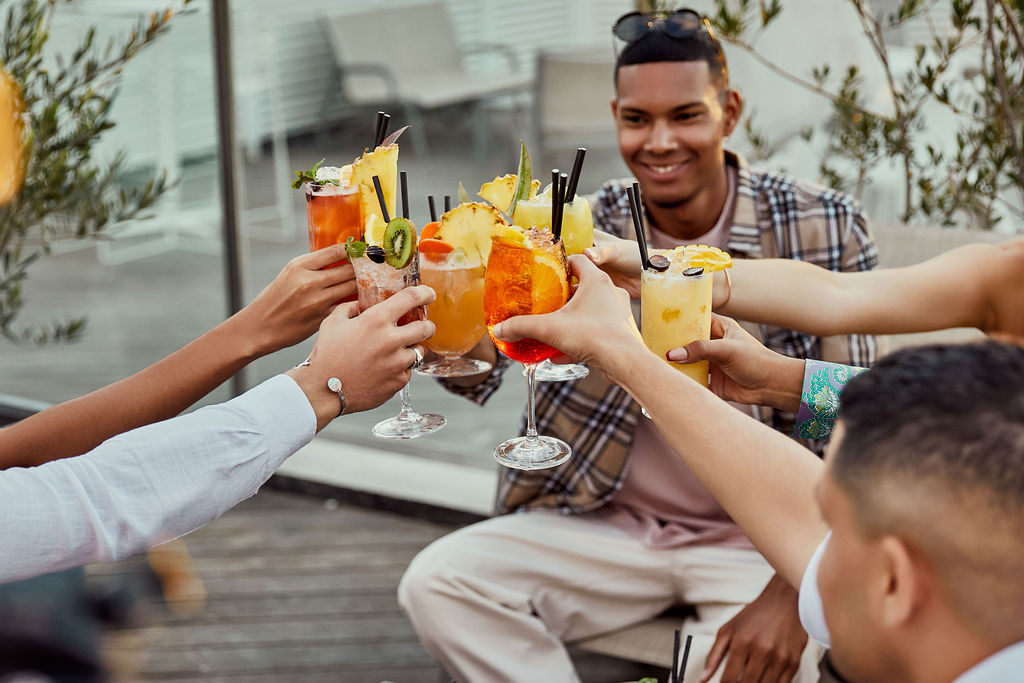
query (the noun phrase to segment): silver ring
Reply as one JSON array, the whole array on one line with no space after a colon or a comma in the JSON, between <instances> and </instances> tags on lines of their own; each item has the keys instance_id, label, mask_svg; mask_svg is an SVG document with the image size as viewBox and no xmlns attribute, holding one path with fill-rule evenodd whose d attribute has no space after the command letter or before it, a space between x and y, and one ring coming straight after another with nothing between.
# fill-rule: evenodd
<instances>
[{"instance_id":1,"label":"silver ring","mask_svg":"<svg viewBox=\"0 0 1024 683\"><path fill-rule=\"evenodd\" d=\"M414 352L416 357L412 364L407 368L410 370L414 370L420 367L423 361L424 357L422 352L419 347L413 346L415 347L411 347Z\"/></svg>"}]
</instances>

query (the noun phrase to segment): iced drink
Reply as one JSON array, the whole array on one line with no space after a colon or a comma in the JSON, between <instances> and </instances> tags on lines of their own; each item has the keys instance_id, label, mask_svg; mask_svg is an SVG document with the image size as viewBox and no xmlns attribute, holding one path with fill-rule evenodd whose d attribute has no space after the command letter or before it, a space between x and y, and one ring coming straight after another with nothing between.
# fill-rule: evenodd
<instances>
[{"instance_id":1,"label":"iced drink","mask_svg":"<svg viewBox=\"0 0 1024 683\"><path fill-rule=\"evenodd\" d=\"M339 243L344 244L349 236L359 241L363 235L363 223L361 219L360 199L358 189L352 186L306 183L305 188L310 249L314 251Z\"/></svg>"},{"instance_id":2,"label":"iced drink","mask_svg":"<svg viewBox=\"0 0 1024 683\"><path fill-rule=\"evenodd\" d=\"M661 272L643 270L641 278L641 330L643 339L648 348L671 367L693 379L703 386L708 385L708 365L706 361L690 364L680 364L666 360L666 355L669 350L700 340L710 339L713 273L702 268L690 267L688 259L681 248L663 254L671 261L668 270Z\"/></svg>"},{"instance_id":3,"label":"iced drink","mask_svg":"<svg viewBox=\"0 0 1024 683\"><path fill-rule=\"evenodd\" d=\"M485 332L484 305L483 301L485 269L483 265L470 263L464 256L455 252L447 254L427 257L421 254L420 273L421 283L432 287L437 295L435 301L427 306L427 318L435 323L436 331L432 338L424 342L425 346L439 355L455 358L466 353L475 346Z\"/></svg>"}]
</instances>

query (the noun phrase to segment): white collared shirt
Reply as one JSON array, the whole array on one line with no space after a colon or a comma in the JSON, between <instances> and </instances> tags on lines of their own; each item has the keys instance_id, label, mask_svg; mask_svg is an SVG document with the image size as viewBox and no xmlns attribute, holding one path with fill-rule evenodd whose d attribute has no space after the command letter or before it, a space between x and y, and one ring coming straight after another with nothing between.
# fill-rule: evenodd
<instances>
[{"instance_id":1,"label":"white collared shirt","mask_svg":"<svg viewBox=\"0 0 1024 683\"><path fill-rule=\"evenodd\" d=\"M192 531L213 520L244 499L252 496L286 458L310 441L315 434L316 418L308 399L292 379L279 374L233 400L118 435L84 455L50 462L38 467L0 470L0 582L7 582L88 563L117 560Z\"/></svg>"},{"instance_id":2,"label":"white collared shirt","mask_svg":"<svg viewBox=\"0 0 1024 683\"><path fill-rule=\"evenodd\" d=\"M799 615L804 628L810 636L826 647L830 647L830 636L827 626L821 597L818 587L818 575L820 564L824 551L831 536L830 531L813 554L802 578L799 594ZM1013 681L1024 680L1024 640L995 653L958 676L952 683L1006 683Z\"/></svg>"}]
</instances>

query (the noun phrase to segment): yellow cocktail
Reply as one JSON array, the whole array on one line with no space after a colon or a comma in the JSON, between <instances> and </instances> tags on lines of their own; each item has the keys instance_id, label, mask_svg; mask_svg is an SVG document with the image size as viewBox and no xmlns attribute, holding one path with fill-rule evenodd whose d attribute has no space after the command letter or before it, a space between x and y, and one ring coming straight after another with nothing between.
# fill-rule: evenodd
<instances>
[{"instance_id":1,"label":"yellow cocktail","mask_svg":"<svg viewBox=\"0 0 1024 683\"><path fill-rule=\"evenodd\" d=\"M577 195L571 203L565 204L562 222L561 237L567 255L580 254L585 249L593 245L593 222L590 205L587 199ZM512 216L514 224L525 228L534 227L551 229L551 192L549 190L528 200L523 200L518 203Z\"/></svg>"},{"instance_id":2,"label":"yellow cocktail","mask_svg":"<svg viewBox=\"0 0 1024 683\"><path fill-rule=\"evenodd\" d=\"M641 278L641 329L643 339L648 348L671 366L704 386L708 385L708 365L706 361L690 364L681 364L668 361L666 355L669 350L700 340L710 339L712 289L713 275L701 269L677 268L675 260L669 270L661 273L648 270L643 271ZM683 275L688 271L699 271L699 274Z\"/></svg>"},{"instance_id":3,"label":"yellow cocktail","mask_svg":"<svg viewBox=\"0 0 1024 683\"><path fill-rule=\"evenodd\" d=\"M680 364L668 360L666 355L669 350L700 340L708 340L710 336L713 283L713 272L731 267L731 257L717 248L700 245L693 245L676 249L660 254L669 262L666 270L645 269L641 276L641 331L643 339L648 348L672 367L706 387L708 383L708 365L706 361L690 364Z\"/></svg>"}]
</instances>

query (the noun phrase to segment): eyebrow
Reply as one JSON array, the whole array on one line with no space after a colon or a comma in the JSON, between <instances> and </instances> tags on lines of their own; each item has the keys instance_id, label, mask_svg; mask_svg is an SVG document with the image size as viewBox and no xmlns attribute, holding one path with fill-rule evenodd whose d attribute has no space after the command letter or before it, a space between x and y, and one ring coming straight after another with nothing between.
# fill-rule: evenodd
<instances>
[{"instance_id":1,"label":"eyebrow","mask_svg":"<svg viewBox=\"0 0 1024 683\"><path fill-rule=\"evenodd\" d=\"M695 108L707 109L707 104L702 101L694 101L674 107L669 112L674 113ZM647 113L647 110L637 107L627 106L620 107L620 111L626 112Z\"/></svg>"}]
</instances>

